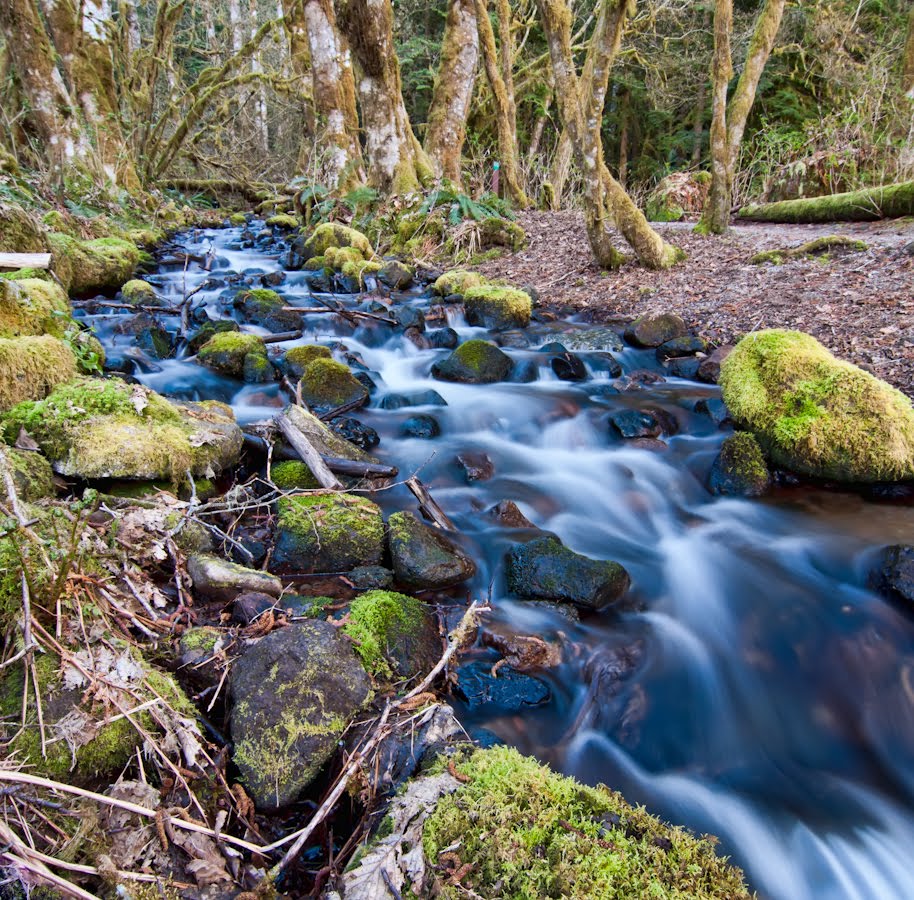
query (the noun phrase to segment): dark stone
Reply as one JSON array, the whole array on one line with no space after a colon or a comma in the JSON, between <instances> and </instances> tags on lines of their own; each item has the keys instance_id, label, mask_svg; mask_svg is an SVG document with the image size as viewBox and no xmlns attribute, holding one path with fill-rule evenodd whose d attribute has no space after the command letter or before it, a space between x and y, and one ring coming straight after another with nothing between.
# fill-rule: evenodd
<instances>
[{"instance_id":1,"label":"dark stone","mask_svg":"<svg viewBox=\"0 0 914 900\"><path fill-rule=\"evenodd\" d=\"M363 371L356 371L352 374L357 381L359 381L370 393L377 389L377 384L367 372Z\"/></svg>"},{"instance_id":2,"label":"dark stone","mask_svg":"<svg viewBox=\"0 0 914 900\"><path fill-rule=\"evenodd\" d=\"M245 592L236 596L232 606L232 617L234 621L243 625L248 625L268 610L276 608L280 605L276 598L266 594L257 592Z\"/></svg>"},{"instance_id":3,"label":"dark stone","mask_svg":"<svg viewBox=\"0 0 914 900\"><path fill-rule=\"evenodd\" d=\"M447 406L447 402L436 390L430 389L406 394L395 393L386 395L379 404L380 408L386 410L395 410L412 407L428 405L437 406Z\"/></svg>"},{"instance_id":4,"label":"dark stone","mask_svg":"<svg viewBox=\"0 0 914 900\"><path fill-rule=\"evenodd\" d=\"M553 357L550 361L551 367L556 376L561 380L578 382L586 380L588 376L586 367L583 361L576 355L569 353L565 353L561 355Z\"/></svg>"},{"instance_id":5,"label":"dark stone","mask_svg":"<svg viewBox=\"0 0 914 900\"><path fill-rule=\"evenodd\" d=\"M485 481L490 479L494 474L494 466L489 456L482 451L466 451L457 454L456 460L458 464L464 471L468 482Z\"/></svg>"},{"instance_id":6,"label":"dark stone","mask_svg":"<svg viewBox=\"0 0 914 900\"><path fill-rule=\"evenodd\" d=\"M732 345L724 345L715 349L700 362L697 373L698 379L703 382L716 384L719 379L721 364L732 351L734 349Z\"/></svg>"},{"instance_id":7,"label":"dark stone","mask_svg":"<svg viewBox=\"0 0 914 900\"><path fill-rule=\"evenodd\" d=\"M275 292L263 290L261 291L243 291L238 293L234 299L233 304L247 322L259 325L275 333L298 330L302 325L302 317L300 313L284 310L284 302Z\"/></svg>"},{"instance_id":8,"label":"dark stone","mask_svg":"<svg viewBox=\"0 0 914 900\"><path fill-rule=\"evenodd\" d=\"M349 723L370 697L371 684L350 643L329 623L317 620L296 623L275 631L245 649L232 665L230 679L233 758L248 792L259 810L274 810L290 804L313 779L335 751L339 739Z\"/></svg>"},{"instance_id":9,"label":"dark stone","mask_svg":"<svg viewBox=\"0 0 914 900\"><path fill-rule=\"evenodd\" d=\"M420 349L431 349L431 345L424 333L415 327L409 327L404 332L404 336L408 340L415 346Z\"/></svg>"},{"instance_id":10,"label":"dark stone","mask_svg":"<svg viewBox=\"0 0 914 900\"><path fill-rule=\"evenodd\" d=\"M424 439L432 439L440 435L441 429L437 420L432 416L425 414L418 414L407 419L401 426L400 432L402 436Z\"/></svg>"},{"instance_id":11,"label":"dark stone","mask_svg":"<svg viewBox=\"0 0 914 900\"><path fill-rule=\"evenodd\" d=\"M490 342L475 339L463 343L445 359L435 363L432 367L432 376L440 380L463 383L485 384L508 380L513 366L510 357Z\"/></svg>"},{"instance_id":12,"label":"dark stone","mask_svg":"<svg viewBox=\"0 0 914 900\"><path fill-rule=\"evenodd\" d=\"M539 380L539 367L535 359L527 359L525 360L519 360L514 367L511 377L511 381L515 383L531 383Z\"/></svg>"},{"instance_id":13,"label":"dark stone","mask_svg":"<svg viewBox=\"0 0 914 900\"><path fill-rule=\"evenodd\" d=\"M594 372L606 372L610 378L617 378L622 375L623 370L621 365L614 356L607 352L594 352L586 354L584 358Z\"/></svg>"},{"instance_id":14,"label":"dark stone","mask_svg":"<svg viewBox=\"0 0 914 900\"><path fill-rule=\"evenodd\" d=\"M610 423L623 438L633 438L656 437L663 431L662 425L653 413L642 410L632 410L628 409L612 413L609 418Z\"/></svg>"},{"instance_id":15,"label":"dark stone","mask_svg":"<svg viewBox=\"0 0 914 900\"><path fill-rule=\"evenodd\" d=\"M398 261L391 261L385 263L378 272L376 277L379 282L389 288L397 290L404 290L408 288L413 284L414 278L413 273L410 268Z\"/></svg>"},{"instance_id":16,"label":"dark stone","mask_svg":"<svg viewBox=\"0 0 914 900\"><path fill-rule=\"evenodd\" d=\"M680 357L669 360L668 367L668 374L674 377L693 380L697 377L698 370L702 359L695 357Z\"/></svg>"},{"instance_id":17,"label":"dark stone","mask_svg":"<svg viewBox=\"0 0 914 900\"><path fill-rule=\"evenodd\" d=\"M696 403L695 410L696 412L707 416L719 427L724 424L732 421L729 411L722 399L714 397L715 398L703 398Z\"/></svg>"},{"instance_id":18,"label":"dark stone","mask_svg":"<svg viewBox=\"0 0 914 900\"><path fill-rule=\"evenodd\" d=\"M406 329L414 328L421 332L425 332L425 317L423 312L420 308L412 306L399 306L393 313L393 317L401 328Z\"/></svg>"},{"instance_id":19,"label":"dark stone","mask_svg":"<svg viewBox=\"0 0 914 900\"><path fill-rule=\"evenodd\" d=\"M718 455L715 459L709 474L709 489L714 495L756 497L763 495L770 487L770 475L762 452L755 438L749 432L738 432L725 440Z\"/></svg>"},{"instance_id":20,"label":"dark stone","mask_svg":"<svg viewBox=\"0 0 914 900\"><path fill-rule=\"evenodd\" d=\"M664 363L668 360L679 357L693 356L697 353L703 353L707 351L707 342L695 335L687 335L666 342L657 348L655 354L658 362Z\"/></svg>"},{"instance_id":21,"label":"dark stone","mask_svg":"<svg viewBox=\"0 0 914 900\"><path fill-rule=\"evenodd\" d=\"M627 341L635 346L648 348L657 347L675 339L680 338L688 334L688 328L680 316L670 313L664 313L655 315L649 314L640 317L626 327L623 335Z\"/></svg>"},{"instance_id":22,"label":"dark stone","mask_svg":"<svg viewBox=\"0 0 914 900\"><path fill-rule=\"evenodd\" d=\"M440 530L421 523L410 511L391 514L388 522L390 555L396 580L401 584L415 590L447 588L461 583L476 575L476 564L463 549Z\"/></svg>"},{"instance_id":23,"label":"dark stone","mask_svg":"<svg viewBox=\"0 0 914 900\"><path fill-rule=\"evenodd\" d=\"M430 347L436 349L455 349L459 343L459 335L453 328L445 327L428 333L427 337Z\"/></svg>"},{"instance_id":24,"label":"dark stone","mask_svg":"<svg viewBox=\"0 0 914 900\"><path fill-rule=\"evenodd\" d=\"M616 562L595 560L576 553L563 546L554 536L544 536L523 544L516 544L505 557L507 586L511 593L526 599L568 602L587 609L600 610L618 601L630 587L630 578L623 566Z\"/></svg>"},{"instance_id":25,"label":"dark stone","mask_svg":"<svg viewBox=\"0 0 914 900\"><path fill-rule=\"evenodd\" d=\"M906 545L895 545L884 548L878 562L870 574L869 583L873 590L894 601L902 603L910 611L914 612L914 546Z\"/></svg>"},{"instance_id":26,"label":"dark stone","mask_svg":"<svg viewBox=\"0 0 914 900\"><path fill-rule=\"evenodd\" d=\"M500 524L506 527L513 528L535 529L538 527L524 515L514 501L506 500L498 503L487 511L487 515L493 518Z\"/></svg>"},{"instance_id":27,"label":"dark stone","mask_svg":"<svg viewBox=\"0 0 914 900\"><path fill-rule=\"evenodd\" d=\"M381 566L359 566L349 572L347 576L357 590L363 591L372 590L389 590L393 584L393 572Z\"/></svg>"},{"instance_id":28,"label":"dark stone","mask_svg":"<svg viewBox=\"0 0 914 900\"><path fill-rule=\"evenodd\" d=\"M471 710L490 705L496 707L504 714L516 713L548 703L551 698L551 691L547 683L537 678L518 672L507 666L500 668L495 677L491 673L491 664L479 660L460 667L457 674L456 692Z\"/></svg>"},{"instance_id":29,"label":"dark stone","mask_svg":"<svg viewBox=\"0 0 914 900\"><path fill-rule=\"evenodd\" d=\"M268 273L261 277L261 283L265 286L263 287L272 288L278 286L286 280L286 273L280 270L274 272Z\"/></svg>"},{"instance_id":30,"label":"dark stone","mask_svg":"<svg viewBox=\"0 0 914 900\"><path fill-rule=\"evenodd\" d=\"M366 451L371 449L380 443L380 438L376 430L351 417L336 417L330 421L329 426L335 434Z\"/></svg>"}]
</instances>

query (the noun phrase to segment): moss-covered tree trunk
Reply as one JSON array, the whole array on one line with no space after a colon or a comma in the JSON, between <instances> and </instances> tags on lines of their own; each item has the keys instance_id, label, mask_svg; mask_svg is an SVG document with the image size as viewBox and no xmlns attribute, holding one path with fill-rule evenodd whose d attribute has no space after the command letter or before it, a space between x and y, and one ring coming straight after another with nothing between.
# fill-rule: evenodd
<instances>
[{"instance_id":1,"label":"moss-covered tree trunk","mask_svg":"<svg viewBox=\"0 0 914 900\"><path fill-rule=\"evenodd\" d=\"M698 227L700 231L722 234L728 229L736 166L743 135L755 98L760 79L772 51L783 16L786 0L766 0L758 16L749 45L744 67L732 97L727 104L727 86L733 74L730 47L733 16L733 0L715 0L715 47L712 66L713 114L711 130L711 171L712 179L708 202Z\"/></svg>"},{"instance_id":2,"label":"moss-covered tree trunk","mask_svg":"<svg viewBox=\"0 0 914 900\"><path fill-rule=\"evenodd\" d=\"M516 130L516 112L514 107L513 86L509 89L503 75L506 60L512 58L510 31L510 10L500 9L501 14L507 17L508 23L500 22L501 37L503 45L507 42L508 46L504 48L500 66L498 50L486 0L475 0L476 12L481 52L489 85L491 89L495 106L499 160L506 191L515 204L522 207L529 206L529 201L523 188L518 162L518 152ZM499 0L500 5L506 0Z\"/></svg>"},{"instance_id":3,"label":"moss-covered tree trunk","mask_svg":"<svg viewBox=\"0 0 914 900\"><path fill-rule=\"evenodd\" d=\"M403 194L417 189L433 177L431 163L414 134L403 101L399 63L393 37L393 13L391 0L338 0L338 16L342 31L348 41L357 69L357 85L365 142L369 183L384 194Z\"/></svg>"},{"instance_id":4,"label":"moss-covered tree trunk","mask_svg":"<svg viewBox=\"0 0 914 900\"><path fill-rule=\"evenodd\" d=\"M462 150L466 135L466 123L477 74L479 47L475 0L450 0L440 56L440 62L428 116L428 126L425 142L425 149L431 160L436 175L460 185Z\"/></svg>"},{"instance_id":5,"label":"moss-covered tree trunk","mask_svg":"<svg viewBox=\"0 0 914 900\"><path fill-rule=\"evenodd\" d=\"M318 143L324 154L320 162L320 180L330 188L346 189L365 180L361 149L358 140L358 117L356 105L356 90L350 54L338 29L332 0L303 0L302 8L310 58L314 106L318 121L317 131Z\"/></svg>"},{"instance_id":6,"label":"moss-covered tree trunk","mask_svg":"<svg viewBox=\"0 0 914 900\"><path fill-rule=\"evenodd\" d=\"M902 90L907 97L914 99L914 9L913 7L909 15L906 41L903 55L902 76Z\"/></svg>"}]
</instances>

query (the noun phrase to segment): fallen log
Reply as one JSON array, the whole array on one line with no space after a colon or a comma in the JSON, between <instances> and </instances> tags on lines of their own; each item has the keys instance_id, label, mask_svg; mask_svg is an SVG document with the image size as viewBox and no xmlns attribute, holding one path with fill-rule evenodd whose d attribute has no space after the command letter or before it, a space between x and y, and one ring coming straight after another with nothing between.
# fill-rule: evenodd
<instances>
[{"instance_id":1,"label":"fallen log","mask_svg":"<svg viewBox=\"0 0 914 900\"><path fill-rule=\"evenodd\" d=\"M292 306L283 306L282 311L295 312L305 314L335 313L347 319L362 318L380 322L386 324L395 326L398 324L396 320L379 314L372 313L356 310L350 310L331 306L321 307L309 307L305 308Z\"/></svg>"},{"instance_id":2,"label":"fallen log","mask_svg":"<svg viewBox=\"0 0 914 900\"><path fill-rule=\"evenodd\" d=\"M47 253L5 253L0 253L0 269L4 269L15 270L23 268L42 269L49 269L51 262L51 254Z\"/></svg>"},{"instance_id":3,"label":"fallen log","mask_svg":"<svg viewBox=\"0 0 914 900\"><path fill-rule=\"evenodd\" d=\"M395 478L399 473L398 467L375 463L365 462L320 454L322 459L330 471L337 474L361 478ZM265 455L267 451L267 442L260 436L244 432L244 441L247 446L256 451ZM274 457L282 460L298 460L302 457L291 448L281 444L274 446Z\"/></svg>"},{"instance_id":4,"label":"fallen log","mask_svg":"<svg viewBox=\"0 0 914 900\"><path fill-rule=\"evenodd\" d=\"M404 482L419 502L420 511L440 529L448 531L456 531L456 528L422 482L416 476L412 476Z\"/></svg>"},{"instance_id":5,"label":"fallen log","mask_svg":"<svg viewBox=\"0 0 914 900\"><path fill-rule=\"evenodd\" d=\"M821 197L792 200L746 206L740 209L738 218L746 220L793 224L806 224L845 221L870 221L914 215L914 181L842 193Z\"/></svg>"},{"instance_id":6,"label":"fallen log","mask_svg":"<svg viewBox=\"0 0 914 900\"><path fill-rule=\"evenodd\" d=\"M343 485L332 473L317 450L300 430L296 428L285 413L279 413L274 417L274 421L288 442L310 469L321 486L327 489L339 491L343 490Z\"/></svg>"},{"instance_id":7,"label":"fallen log","mask_svg":"<svg viewBox=\"0 0 914 900\"><path fill-rule=\"evenodd\" d=\"M299 330L295 331L292 331L276 333L261 337L264 344L271 344L283 342L291 340L297 340L303 336L303 331Z\"/></svg>"},{"instance_id":8,"label":"fallen log","mask_svg":"<svg viewBox=\"0 0 914 900\"><path fill-rule=\"evenodd\" d=\"M228 194L237 194L252 203L258 203L275 193L275 189L268 185L253 185L242 181L225 179L200 179L176 177L169 179L166 185L183 192L202 193L208 194L218 200L222 196Z\"/></svg>"}]
</instances>

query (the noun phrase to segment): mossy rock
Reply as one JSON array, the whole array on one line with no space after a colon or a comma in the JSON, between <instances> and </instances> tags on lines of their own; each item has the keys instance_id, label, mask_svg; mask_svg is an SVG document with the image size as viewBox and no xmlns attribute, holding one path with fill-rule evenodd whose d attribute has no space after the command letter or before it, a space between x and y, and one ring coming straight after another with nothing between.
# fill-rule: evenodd
<instances>
[{"instance_id":1,"label":"mossy rock","mask_svg":"<svg viewBox=\"0 0 914 900\"><path fill-rule=\"evenodd\" d=\"M320 484L309 467L303 462L295 460L287 460L276 464L271 467L272 482L281 490L315 490L320 488Z\"/></svg>"},{"instance_id":2,"label":"mossy rock","mask_svg":"<svg viewBox=\"0 0 914 900\"><path fill-rule=\"evenodd\" d=\"M500 217L489 217L479 221L480 245L483 249L494 247L503 247L509 249L513 252L518 252L525 247L527 240L526 232L519 224Z\"/></svg>"},{"instance_id":3,"label":"mossy rock","mask_svg":"<svg viewBox=\"0 0 914 900\"><path fill-rule=\"evenodd\" d=\"M138 265L148 257L131 242L117 238L101 238L89 241L82 241L65 234L50 233L47 240L52 254L52 268L62 283L71 294L82 296L98 292L116 290L130 280Z\"/></svg>"},{"instance_id":4,"label":"mossy rock","mask_svg":"<svg viewBox=\"0 0 914 900\"><path fill-rule=\"evenodd\" d=\"M300 223L297 217L289 214L282 213L278 213L266 219L266 226L283 231L291 231L299 227Z\"/></svg>"},{"instance_id":5,"label":"mossy rock","mask_svg":"<svg viewBox=\"0 0 914 900\"><path fill-rule=\"evenodd\" d=\"M39 452L18 450L5 446L1 446L8 462L18 498L22 501L32 502L55 495L56 491L53 478L54 473L50 462ZM0 497L7 497L6 485L0 482Z\"/></svg>"},{"instance_id":6,"label":"mossy rock","mask_svg":"<svg viewBox=\"0 0 914 900\"><path fill-rule=\"evenodd\" d=\"M286 352L282 360L282 367L285 373L294 381L300 380L309 364L319 358L332 359L332 354L329 348L321 345L307 344L294 347Z\"/></svg>"},{"instance_id":7,"label":"mossy rock","mask_svg":"<svg viewBox=\"0 0 914 900\"><path fill-rule=\"evenodd\" d=\"M369 391L352 373L347 365L318 355L305 369L300 380L302 398L307 405L313 408L329 410L350 403L364 405L368 401Z\"/></svg>"},{"instance_id":8,"label":"mossy rock","mask_svg":"<svg viewBox=\"0 0 914 900\"><path fill-rule=\"evenodd\" d=\"M28 278L19 280L0 279L0 338L12 338L21 336L50 334L55 337L62 337L68 324L72 324L68 297L58 285L46 280Z\"/></svg>"},{"instance_id":9,"label":"mossy rock","mask_svg":"<svg viewBox=\"0 0 914 900\"><path fill-rule=\"evenodd\" d=\"M163 302L159 297L152 285L145 281L140 279L132 279L122 286L120 293L123 302L136 306L164 306Z\"/></svg>"},{"instance_id":10,"label":"mossy rock","mask_svg":"<svg viewBox=\"0 0 914 900\"><path fill-rule=\"evenodd\" d=\"M658 347L672 340L686 336L689 328L681 317L672 313L661 313L659 314L644 314L629 324L624 331L625 340L638 347L651 348Z\"/></svg>"},{"instance_id":11,"label":"mossy rock","mask_svg":"<svg viewBox=\"0 0 914 900\"><path fill-rule=\"evenodd\" d=\"M344 262L340 270L343 276L358 282L360 286L364 286L366 276L372 275L376 275L380 272L382 267L380 263L374 260L361 260L359 261L348 261Z\"/></svg>"},{"instance_id":12,"label":"mossy rock","mask_svg":"<svg viewBox=\"0 0 914 900\"><path fill-rule=\"evenodd\" d=\"M350 247L358 251L366 259L374 255L371 243L365 235L355 229L336 223L325 223L318 226L304 243L303 258L307 259L324 255L328 249Z\"/></svg>"},{"instance_id":13,"label":"mossy rock","mask_svg":"<svg viewBox=\"0 0 914 900\"><path fill-rule=\"evenodd\" d=\"M532 310L532 301L530 295L521 290L489 284L468 288L463 295L467 320L469 324L490 329L500 329L523 328L529 324Z\"/></svg>"},{"instance_id":14,"label":"mossy rock","mask_svg":"<svg viewBox=\"0 0 914 900\"><path fill-rule=\"evenodd\" d=\"M221 333L232 332L236 333L240 331L240 327L237 322L227 319L216 321L208 321L203 324L189 337L187 349L189 353L195 354L214 336Z\"/></svg>"},{"instance_id":15,"label":"mossy rock","mask_svg":"<svg viewBox=\"0 0 914 900\"><path fill-rule=\"evenodd\" d=\"M735 421L754 434L767 457L779 465L802 474L845 482L893 481L914 478L914 410L909 399L889 385L851 364L836 358L809 334L776 329L754 333L742 339L721 366L720 383L724 400Z\"/></svg>"},{"instance_id":16,"label":"mossy rock","mask_svg":"<svg viewBox=\"0 0 914 900\"><path fill-rule=\"evenodd\" d=\"M248 214L241 212L233 212L228 217L229 224L238 228L247 224Z\"/></svg>"},{"instance_id":17,"label":"mossy rock","mask_svg":"<svg viewBox=\"0 0 914 900\"><path fill-rule=\"evenodd\" d=\"M407 290L413 283L415 274L413 268L397 260L391 260L383 264L377 273L378 281L387 287L394 290Z\"/></svg>"},{"instance_id":18,"label":"mossy rock","mask_svg":"<svg viewBox=\"0 0 914 900\"><path fill-rule=\"evenodd\" d=\"M5 439L12 443L22 427L33 436L58 473L85 479L107 478L148 481L159 479L181 481L189 470L195 477L210 477L234 464L240 453L244 438L228 406L213 402L174 404L147 388L114 379L79 377L56 388L45 400L20 403L0 418Z\"/></svg>"},{"instance_id":19,"label":"mossy rock","mask_svg":"<svg viewBox=\"0 0 914 900\"><path fill-rule=\"evenodd\" d=\"M272 376L272 367L267 357L263 339L255 335L238 332L221 332L215 334L199 350L197 354L198 361L205 366L218 372L253 383L258 383L269 380Z\"/></svg>"},{"instance_id":20,"label":"mossy rock","mask_svg":"<svg viewBox=\"0 0 914 900\"><path fill-rule=\"evenodd\" d=\"M714 838L698 838L681 827L668 825L642 808L630 805L620 794L602 786L593 788L558 774L510 747L478 750L455 766L462 782L453 793L442 795L423 827L422 847L428 864L434 868L446 850L453 856L449 864L464 873L458 886L440 877L435 889L444 898L480 897L541 898L552 897L611 900L659 897L681 900L751 900L741 871L716 854Z\"/></svg>"},{"instance_id":21,"label":"mossy rock","mask_svg":"<svg viewBox=\"0 0 914 900\"><path fill-rule=\"evenodd\" d=\"M463 295L471 288L478 287L484 282L479 273L461 270L453 270L442 275L435 281L432 287L433 292L441 296Z\"/></svg>"},{"instance_id":22,"label":"mossy rock","mask_svg":"<svg viewBox=\"0 0 914 900\"><path fill-rule=\"evenodd\" d=\"M355 650L367 672L379 679L406 679L429 672L440 658L442 648L435 615L431 608L415 598L396 592L381 590L372 590L356 598L350 606L342 631L355 641Z\"/></svg>"},{"instance_id":23,"label":"mossy rock","mask_svg":"<svg viewBox=\"0 0 914 900\"><path fill-rule=\"evenodd\" d=\"M441 589L459 584L473 577L477 570L475 562L460 546L439 530L430 527L421 522L410 512L399 512L391 515L388 522L389 545L393 569L398 583L413 589Z\"/></svg>"},{"instance_id":24,"label":"mossy rock","mask_svg":"<svg viewBox=\"0 0 914 900\"><path fill-rule=\"evenodd\" d=\"M261 288L241 291L234 297L234 307L239 310L246 321L262 326L275 333L295 330L301 327L302 319L300 313L285 310L285 300L275 291Z\"/></svg>"},{"instance_id":25,"label":"mossy rock","mask_svg":"<svg viewBox=\"0 0 914 900\"><path fill-rule=\"evenodd\" d=\"M718 455L715 459L709 474L709 489L714 495L756 497L761 496L768 490L770 483L770 476L764 456L754 436L747 432L739 432L727 438L724 442Z\"/></svg>"},{"instance_id":26,"label":"mossy rock","mask_svg":"<svg viewBox=\"0 0 914 900\"><path fill-rule=\"evenodd\" d=\"M353 246L342 246L340 247L328 247L324 253L322 258L325 266L341 270L348 263L355 264L359 264L365 261L365 256L361 250Z\"/></svg>"},{"instance_id":27,"label":"mossy rock","mask_svg":"<svg viewBox=\"0 0 914 900\"><path fill-rule=\"evenodd\" d=\"M28 401L40 401L59 385L70 381L77 376L77 363L74 353L63 341L49 335L17 337L12 339L0 338L0 412L8 410L18 404Z\"/></svg>"},{"instance_id":28,"label":"mossy rock","mask_svg":"<svg viewBox=\"0 0 914 900\"><path fill-rule=\"evenodd\" d=\"M513 368L512 360L493 343L477 339L473 339L462 344L445 359L432 365L432 376L438 380L465 383L486 384L504 381L509 378Z\"/></svg>"},{"instance_id":29,"label":"mossy rock","mask_svg":"<svg viewBox=\"0 0 914 900\"><path fill-rule=\"evenodd\" d=\"M370 697L370 683L352 648L333 625L322 621L305 621L277 630L250 646L233 662L231 674L233 761L237 765L248 792L260 811L277 809L293 802L335 752L339 738Z\"/></svg>"},{"instance_id":30,"label":"mossy rock","mask_svg":"<svg viewBox=\"0 0 914 900\"><path fill-rule=\"evenodd\" d=\"M273 561L278 571L325 572L346 572L355 567L380 564L383 555L384 527L380 509L369 500L352 495L321 492L312 494L281 498L276 506L278 511Z\"/></svg>"},{"instance_id":31,"label":"mossy rock","mask_svg":"<svg viewBox=\"0 0 914 900\"><path fill-rule=\"evenodd\" d=\"M17 253L39 253L46 252L47 246L44 230L41 223L35 216L16 204L0 203L0 252Z\"/></svg>"}]
</instances>

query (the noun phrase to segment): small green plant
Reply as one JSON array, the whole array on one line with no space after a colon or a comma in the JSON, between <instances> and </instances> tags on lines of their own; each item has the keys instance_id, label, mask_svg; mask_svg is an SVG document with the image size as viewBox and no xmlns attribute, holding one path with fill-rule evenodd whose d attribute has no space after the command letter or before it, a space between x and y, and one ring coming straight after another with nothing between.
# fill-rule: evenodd
<instances>
[{"instance_id":1,"label":"small green plant","mask_svg":"<svg viewBox=\"0 0 914 900\"><path fill-rule=\"evenodd\" d=\"M505 218L513 220L514 216L506 202L491 193L483 195L479 200L475 200L467 195L451 188L440 188L431 192L420 208L420 212L427 214L439 207L449 207L448 218L449 224L456 226L466 220L480 221L487 218Z\"/></svg>"}]
</instances>

